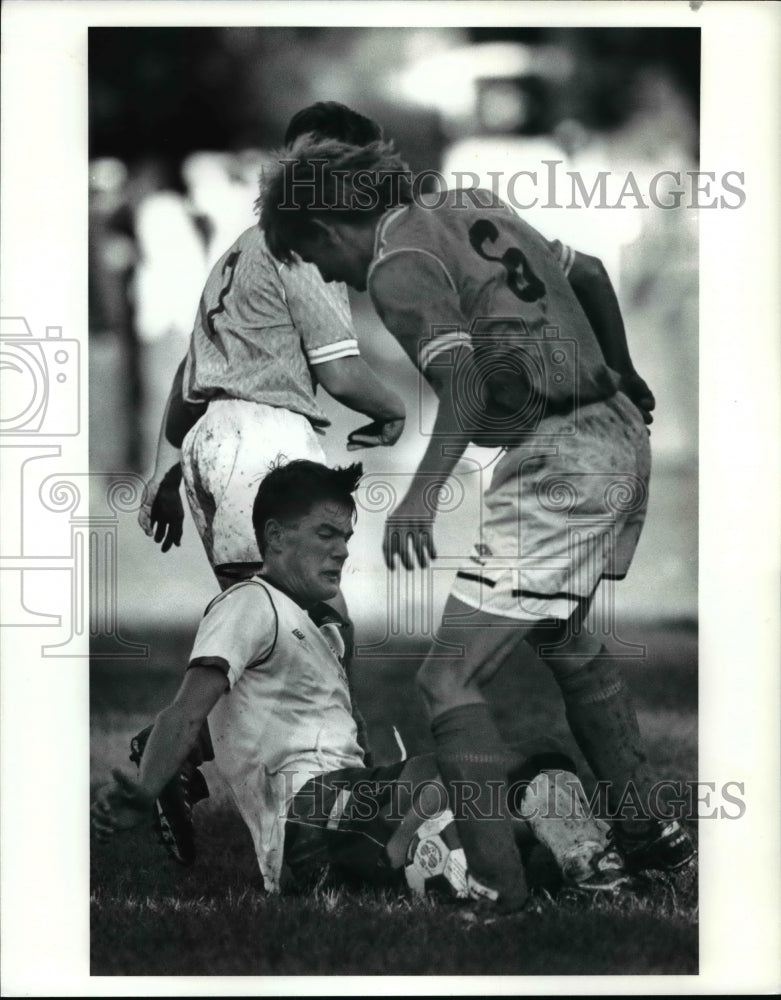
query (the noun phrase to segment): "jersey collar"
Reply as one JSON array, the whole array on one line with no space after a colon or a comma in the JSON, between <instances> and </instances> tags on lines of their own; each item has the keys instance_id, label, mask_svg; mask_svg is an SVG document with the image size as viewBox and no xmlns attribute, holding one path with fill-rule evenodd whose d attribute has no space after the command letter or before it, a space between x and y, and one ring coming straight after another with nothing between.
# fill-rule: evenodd
<instances>
[{"instance_id":1,"label":"jersey collar","mask_svg":"<svg viewBox=\"0 0 781 1000\"><path fill-rule=\"evenodd\" d=\"M308 611L309 616L316 626L319 628L325 625L334 624L341 628L346 628L348 624L344 618L331 606L324 602L320 602Z\"/></svg>"},{"instance_id":2,"label":"jersey collar","mask_svg":"<svg viewBox=\"0 0 781 1000\"><path fill-rule=\"evenodd\" d=\"M380 219L375 232L373 260L377 259L384 249L386 232L389 225L409 208L409 204L404 204L388 210Z\"/></svg>"},{"instance_id":3,"label":"jersey collar","mask_svg":"<svg viewBox=\"0 0 781 1000\"><path fill-rule=\"evenodd\" d=\"M324 602L319 602L309 609L305 609L310 618L318 628L328 624L334 624L341 628L347 627L348 623L332 606ZM286 596L299 607L301 606L292 593L277 581L258 573L257 579L271 586Z\"/></svg>"}]
</instances>

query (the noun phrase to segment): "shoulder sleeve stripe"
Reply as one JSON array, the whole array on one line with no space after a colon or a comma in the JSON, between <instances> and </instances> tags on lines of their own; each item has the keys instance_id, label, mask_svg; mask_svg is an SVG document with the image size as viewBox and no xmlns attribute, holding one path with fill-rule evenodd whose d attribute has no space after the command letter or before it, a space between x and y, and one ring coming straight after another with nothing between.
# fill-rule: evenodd
<instances>
[{"instance_id":1,"label":"shoulder sleeve stripe","mask_svg":"<svg viewBox=\"0 0 781 1000\"><path fill-rule=\"evenodd\" d=\"M287 292L283 280L283 268L287 266L278 261L274 260L274 265L276 269L278 277L280 278L279 287L282 300L287 306L288 302Z\"/></svg>"},{"instance_id":2,"label":"shoulder sleeve stripe","mask_svg":"<svg viewBox=\"0 0 781 1000\"><path fill-rule=\"evenodd\" d=\"M267 662L272 655L276 647L279 631L279 616L272 596L268 589L263 584L258 581L247 581L255 583L265 592L268 598L274 614L274 638L267 652L261 657L253 661L247 665L246 669L251 669Z\"/></svg>"},{"instance_id":3,"label":"shoulder sleeve stripe","mask_svg":"<svg viewBox=\"0 0 781 1000\"><path fill-rule=\"evenodd\" d=\"M214 606L227 596L243 586L254 584L262 586L258 581L248 579L246 580L241 580L216 596L207 606L204 612L204 616L209 613ZM262 588L265 592L265 587Z\"/></svg>"},{"instance_id":4,"label":"shoulder sleeve stripe","mask_svg":"<svg viewBox=\"0 0 781 1000\"><path fill-rule=\"evenodd\" d=\"M548 249L550 250L563 273L568 277L575 261L576 251L570 246L563 243L559 240L554 240L547 243Z\"/></svg>"},{"instance_id":5,"label":"shoulder sleeve stripe","mask_svg":"<svg viewBox=\"0 0 781 1000\"><path fill-rule=\"evenodd\" d=\"M401 205L394 209L391 209L381 220L376 230L374 246L374 255L379 257L384 250L386 243L386 234L390 224L397 218L408 211L408 205Z\"/></svg>"},{"instance_id":6,"label":"shoulder sleeve stripe","mask_svg":"<svg viewBox=\"0 0 781 1000\"><path fill-rule=\"evenodd\" d=\"M454 330L430 340L424 341L419 346L419 365L424 374L435 358L444 352L460 347L465 347L471 350L472 346L471 339L466 332L459 330Z\"/></svg>"},{"instance_id":7,"label":"shoulder sleeve stripe","mask_svg":"<svg viewBox=\"0 0 781 1000\"><path fill-rule=\"evenodd\" d=\"M575 252L569 245L562 245L562 249L560 263L565 276L568 276L573 266L575 258Z\"/></svg>"},{"instance_id":8,"label":"shoulder sleeve stripe","mask_svg":"<svg viewBox=\"0 0 781 1000\"><path fill-rule=\"evenodd\" d=\"M223 657L215 656L194 657L189 663L187 669L196 668L216 669L222 673L227 677L229 673L230 667L229 663Z\"/></svg>"},{"instance_id":9,"label":"shoulder sleeve stripe","mask_svg":"<svg viewBox=\"0 0 781 1000\"><path fill-rule=\"evenodd\" d=\"M436 262L442 270L453 291L457 293L457 288L453 279L444 263L436 254L424 249L413 247L400 247L386 253L381 250L379 255L371 263L368 272L367 281L371 279L377 267L396 256L407 253L414 253L423 255L430 258Z\"/></svg>"},{"instance_id":10,"label":"shoulder sleeve stripe","mask_svg":"<svg viewBox=\"0 0 781 1000\"><path fill-rule=\"evenodd\" d=\"M346 339L336 343L310 349L305 351L308 360L311 365L316 365L346 357L359 355L359 348L357 339Z\"/></svg>"}]
</instances>

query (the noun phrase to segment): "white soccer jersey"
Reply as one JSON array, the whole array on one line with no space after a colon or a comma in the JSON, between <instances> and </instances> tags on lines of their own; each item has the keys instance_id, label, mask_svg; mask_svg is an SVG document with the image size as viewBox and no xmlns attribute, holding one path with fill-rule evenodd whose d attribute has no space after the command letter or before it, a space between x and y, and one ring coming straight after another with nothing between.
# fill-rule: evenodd
<instances>
[{"instance_id":1,"label":"white soccer jersey","mask_svg":"<svg viewBox=\"0 0 781 1000\"><path fill-rule=\"evenodd\" d=\"M229 689L208 716L216 762L253 837L259 864L267 890L277 891L283 858L285 819L290 799L316 773L363 765L345 672L340 660L344 650L335 614L319 627L305 610L267 580L256 576L225 591L208 607L196 637L189 667L206 666L224 671Z\"/></svg>"},{"instance_id":2,"label":"white soccer jersey","mask_svg":"<svg viewBox=\"0 0 781 1000\"><path fill-rule=\"evenodd\" d=\"M359 354L345 286L324 283L315 267L301 262L292 267L278 263L269 253L261 230L256 226L246 230L214 266L204 289L194 325L183 381L184 397L192 402L228 397L268 404L302 414L319 427L330 423L315 400L316 366L325 362Z\"/></svg>"}]
</instances>

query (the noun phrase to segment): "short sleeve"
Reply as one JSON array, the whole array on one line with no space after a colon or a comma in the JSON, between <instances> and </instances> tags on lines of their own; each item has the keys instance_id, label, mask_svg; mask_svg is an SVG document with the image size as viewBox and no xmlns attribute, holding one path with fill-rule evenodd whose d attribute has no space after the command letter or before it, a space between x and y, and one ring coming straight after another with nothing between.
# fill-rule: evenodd
<instances>
[{"instance_id":1,"label":"short sleeve","mask_svg":"<svg viewBox=\"0 0 781 1000\"><path fill-rule=\"evenodd\" d=\"M301 262L290 266L282 265L279 272L291 318L300 335L303 349L310 366L360 354L352 320L347 289L343 284L327 283L323 281L316 267L307 263Z\"/></svg>"},{"instance_id":2,"label":"short sleeve","mask_svg":"<svg viewBox=\"0 0 781 1000\"><path fill-rule=\"evenodd\" d=\"M198 629L188 667L204 666L219 669L225 673L229 686L233 687L245 670L262 664L269 658L276 644L278 626L276 609L267 588L261 584L245 580L221 594L207 609Z\"/></svg>"},{"instance_id":3,"label":"short sleeve","mask_svg":"<svg viewBox=\"0 0 781 1000\"><path fill-rule=\"evenodd\" d=\"M575 257L575 251L569 246L558 240L547 241L550 250L564 274L568 277L574 263Z\"/></svg>"},{"instance_id":4,"label":"short sleeve","mask_svg":"<svg viewBox=\"0 0 781 1000\"><path fill-rule=\"evenodd\" d=\"M368 287L372 300L383 323L397 339L419 369L425 374L433 361L442 353L461 346L471 347L471 339L467 323L461 311L459 299L452 278L439 258L426 251L411 249L391 253L376 262L370 272Z\"/></svg>"}]
</instances>

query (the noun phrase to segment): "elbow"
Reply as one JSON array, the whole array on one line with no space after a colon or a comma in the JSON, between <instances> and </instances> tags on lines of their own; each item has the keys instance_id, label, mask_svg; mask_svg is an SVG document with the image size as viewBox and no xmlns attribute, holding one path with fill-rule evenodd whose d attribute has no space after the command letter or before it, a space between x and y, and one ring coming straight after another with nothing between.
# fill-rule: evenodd
<instances>
[{"instance_id":1,"label":"elbow","mask_svg":"<svg viewBox=\"0 0 781 1000\"><path fill-rule=\"evenodd\" d=\"M586 280L595 281L593 280L602 281L609 280L606 268L600 258L594 256L578 254L579 271Z\"/></svg>"},{"instance_id":2,"label":"elbow","mask_svg":"<svg viewBox=\"0 0 781 1000\"><path fill-rule=\"evenodd\" d=\"M180 723L182 720L180 707L175 701L159 712L154 721L153 728L163 727L172 723Z\"/></svg>"},{"instance_id":3,"label":"elbow","mask_svg":"<svg viewBox=\"0 0 781 1000\"><path fill-rule=\"evenodd\" d=\"M355 362L359 360L357 356L351 356L316 366L315 373L319 384L333 397L338 400L348 395L352 387L354 379Z\"/></svg>"},{"instance_id":4,"label":"elbow","mask_svg":"<svg viewBox=\"0 0 781 1000\"><path fill-rule=\"evenodd\" d=\"M595 289L613 287L605 267L600 258L578 253L568 277L571 286L579 298L588 298L593 294Z\"/></svg>"},{"instance_id":5,"label":"elbow","mask_svg":"<svg viewBox=\"0 0 781 1000\"><path fill-rule=\"evenodd\" d=\"M187 705L181 700L175 698L174 702L160 712L155 722L155 726L160 726L166 728L171 728L183 734L186 740L193 739L200 729L207 716Z\"/></svg>"}]
</instances>

